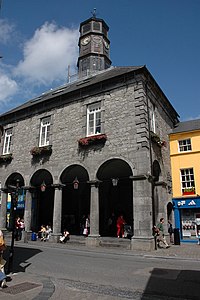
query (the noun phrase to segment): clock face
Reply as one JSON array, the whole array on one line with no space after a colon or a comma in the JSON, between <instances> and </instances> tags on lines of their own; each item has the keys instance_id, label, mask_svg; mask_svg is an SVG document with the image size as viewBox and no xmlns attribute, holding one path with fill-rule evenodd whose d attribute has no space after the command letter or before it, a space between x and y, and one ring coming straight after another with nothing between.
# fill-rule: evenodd
<instances>
[{"instance_id":1,"label":"clock face","mask_svg":"<svg viewBox=\"0 0 200 300\"><path fill-rule=\"evenodd\" d=\"M83 45L83 46L88 44L89 43L91 39L90 36L88 36L84 37L81 41L81 45Z\"/></svg>"}]
</instances>

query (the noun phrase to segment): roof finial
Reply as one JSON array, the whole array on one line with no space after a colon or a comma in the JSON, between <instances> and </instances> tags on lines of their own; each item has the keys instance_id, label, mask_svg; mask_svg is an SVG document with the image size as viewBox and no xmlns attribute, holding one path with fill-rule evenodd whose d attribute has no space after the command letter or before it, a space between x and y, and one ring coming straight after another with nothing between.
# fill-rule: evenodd
<instances>
[{"instance_id":1,"label":"roof finial","mask_svg":"<svg viewBox=\"0 0 200 300\"><path fill-rule=\"evenodd\" d=\"M96 17L96 7L95 9L94 7L93 12L91 12L92 15L95 19Z\"/></svg>"}]
</instances>

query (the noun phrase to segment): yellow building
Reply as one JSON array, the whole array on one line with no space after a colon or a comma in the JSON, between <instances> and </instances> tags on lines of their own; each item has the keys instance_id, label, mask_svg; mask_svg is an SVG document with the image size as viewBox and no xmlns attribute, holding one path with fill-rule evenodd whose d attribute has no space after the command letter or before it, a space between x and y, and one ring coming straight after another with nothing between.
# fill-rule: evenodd
<instances>
[{"instance_id":1,"label":"yellow building","mask_svg":"<svg viewBox=\"0 0 200 300\"><path fill-rule=\"evenodd\" d=\"M170 141L170 152L171 162L172 180L173 202L175 222L175 227L179 228L182 241L197 241L198 229L200 234L200 163L200 119L184 122L180 122L170 135L169 137Z\"/></svg>"}]
</instances>

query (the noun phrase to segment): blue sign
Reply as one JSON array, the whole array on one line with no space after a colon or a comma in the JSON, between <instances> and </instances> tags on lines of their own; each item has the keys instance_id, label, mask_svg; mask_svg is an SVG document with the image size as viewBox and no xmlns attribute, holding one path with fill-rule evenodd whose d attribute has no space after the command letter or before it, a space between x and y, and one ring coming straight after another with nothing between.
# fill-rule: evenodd
<instances>
[{"instance_id":1,"label":"blue sign","mask_svg":"<svg viewBox=\"0 0 200 300\"><path fill-rule=\"evenodd\" d=\"M173 202L174 208L182 209L187 208L187 209L190 208L200 208L200 198L198 197L192 197L188 199L182 198L173 199Z\"/></svg>"},{"instance_id":2,"label":"blue sign","mask_svg":"<svg viewBox=\"0 0 200 300\"><path fill-rule=\"evenodd\" d=\"M25 205L25 195L24 190L20 190L18 196L17 209L24 209ZM7 209L10 210L11 208L11 195L12 194L8 193L7 204Z\"/></svg>"}]
</instances>

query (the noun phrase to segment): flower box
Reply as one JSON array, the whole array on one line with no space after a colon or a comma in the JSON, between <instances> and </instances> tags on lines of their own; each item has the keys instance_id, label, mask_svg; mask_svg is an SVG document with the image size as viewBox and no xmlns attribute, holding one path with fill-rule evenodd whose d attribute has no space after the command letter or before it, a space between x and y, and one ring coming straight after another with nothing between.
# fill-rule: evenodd
<instances>
[{"instance_id":1,"label":"flower box","mask_svg":"<svg viewBox=\"0 0 200 300\"><path fill-rule=\"evenodd\" d=\"M162 146L166 147L167 144L166 141L162 140L161 139L157 134L151 131L150 133L151 139L154 143L155 143L160 147L164 147Z\"/></svg>"},{"instance_id":2,"label":"flower box","mask_svg":"<svg viewBox=\"0 0 200 300\"><path fill-rule=\"evenodd\" d=\"M13 158L12 154L11 153L9 154L0 155L0 163L6 162L10 162Z\"/></svg>"},{"instance_id":3,"label":"flower box","mask_svg":"<svg viewBox=\"0 0 200 300\"><path fill-rule=\"evenodd\" d=\"M46 155L50 155L52 152L52 146L50 145L46 146L42 146L42 147L37 146L32 148L30 152L31 154L31 155L35 156Z\"/></svg>"},{"instance_id":4,"label":"flower box","mask_svg":"<svg viewBox=\"0 0 200 300\"><path fill-rule=\"evenodd\" d=\"M196 193L194 188L190 189L185 189L182 194L185 195L194 195Z\"/></svg>"},{"instance_id":5,"label":"flower box","mask_svg":"<svg viewBox=\"0 0 200 300\"><path fill-rule=\"evenodd\" d=\"M102 143L105 143L107 139L107 135L105 134L100 134L91 136L83 138L82 138L78 140L79 146L83 147L85 146L94 145Z\"/></svg>"}]
</instances>

